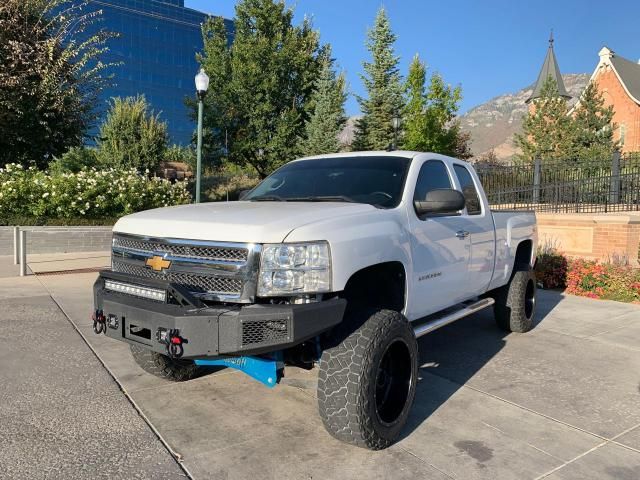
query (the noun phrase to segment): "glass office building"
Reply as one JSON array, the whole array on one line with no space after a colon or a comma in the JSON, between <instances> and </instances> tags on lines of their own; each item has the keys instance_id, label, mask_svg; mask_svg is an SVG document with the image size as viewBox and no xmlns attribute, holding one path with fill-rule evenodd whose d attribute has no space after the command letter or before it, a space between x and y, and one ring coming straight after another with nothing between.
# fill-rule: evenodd
<instances>
[{"instance_id":1,"label":"glass office building","mask_svg":"<svg viewBox=\"0 0 640 480\"><path fill-rule=\"evenodd\" d=\"M188 144L191 140L195 127L185 103L185 97L195 97L194 77L198 69L195 54L202 51L203 44L201 26L208 14L184 7L184 0L90 0L88 8L102 11L101 20L92 26L118 33L120 37L109 40L109 53L104 55L104 61L122 64L110 70L113 75L112 85L103 92L101 110L106 110L108 100L112 97L122 97L143 94L154 110L167 123L171 143ZM229 32L233 32L233 21L225 20Z\"/></svg>"}]
</instances>

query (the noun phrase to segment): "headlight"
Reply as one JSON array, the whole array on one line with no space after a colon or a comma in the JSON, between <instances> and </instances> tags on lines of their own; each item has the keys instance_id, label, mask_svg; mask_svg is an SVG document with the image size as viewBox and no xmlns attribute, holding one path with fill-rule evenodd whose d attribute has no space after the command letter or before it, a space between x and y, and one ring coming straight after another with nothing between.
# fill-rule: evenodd
<instances>
[{"instance_id":1,"label":"headlight","mask_svg":"<svg viewBox=\"0 0 640 480\"><path fill-rule=\"evenodd\" d=\"M315 293L331 291L331 268L328 242L317 242L315 243L293 244L265 244L262 250L261 262L258 285L258 296L267 296L288 295L302 293Z\"/></svg>"}]
</instances>

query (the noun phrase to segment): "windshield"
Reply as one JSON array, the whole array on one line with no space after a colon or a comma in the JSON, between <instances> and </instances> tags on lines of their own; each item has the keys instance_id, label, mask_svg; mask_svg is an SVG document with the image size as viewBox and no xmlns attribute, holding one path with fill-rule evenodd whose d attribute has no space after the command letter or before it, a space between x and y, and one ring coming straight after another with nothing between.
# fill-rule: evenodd
<instances>
[{"instance_id":1,"label":"windshield","mask_svg":"<svg viewBox=\"0 0 640 480\"><path fill-rule=\"evenodd\" d=\"M259 201L336 201L365 203L384 208L394 208L400 203L406 175L410 162L410 158L376 156L378 157L337 157L306 160L286 164L264 180L246 196L244 200Z\"/></svg>"}]
</instances>

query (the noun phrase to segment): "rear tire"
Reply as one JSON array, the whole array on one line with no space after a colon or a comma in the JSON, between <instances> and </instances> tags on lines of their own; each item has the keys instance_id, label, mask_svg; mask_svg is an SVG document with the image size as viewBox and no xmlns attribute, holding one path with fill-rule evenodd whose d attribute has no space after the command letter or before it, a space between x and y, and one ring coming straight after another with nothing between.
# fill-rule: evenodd
<instances>
[{"instance_id":1,"label":"rear tire","mask_svg":"<svg viewBox=\"0 0 640 480\"><path fill-rule=\"evenodd\" d=\"M197 376L200 372L200 368L191 360L173 359L169 357L136 345L130 345L130 349L134 360L144 371L157 377L176 382L189 380Z\"/></svg>"},{"instance_id":2,"label":"rear tire","mask_svg":"<svg viewBox=\"0 0 640 480\"><path fill-rule=\"evenodd\" d=\"M407 319L400 313L389 310L353 312L334 333L330 347L324 350L321 359L317 390L319 413L325 427L330 434L341 441L372 450L386 449L397 439L406 422L415 397L418 368L418 349L413 329Z\"/></svg>"},{"instance_id":3,"label":"rear tire","mask_svg":"<svg viewBox=\"0 0 640 480\"><path fill-rule=\"evenodd\" d=\"M528 265L524 267L517 267L509 283L496 291L494 309L494 313L497 324L502 329L508 332L524 333L530 331L534 325L533 320L535 312L536 282L535 275Z\"/></svg>"}]
</instances>

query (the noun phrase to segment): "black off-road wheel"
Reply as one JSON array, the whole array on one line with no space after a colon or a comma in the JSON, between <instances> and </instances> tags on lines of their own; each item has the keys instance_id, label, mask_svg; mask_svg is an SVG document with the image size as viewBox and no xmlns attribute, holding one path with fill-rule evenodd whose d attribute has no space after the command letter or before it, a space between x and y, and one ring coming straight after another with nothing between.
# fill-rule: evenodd
<instances>
[{"instance_id":1,"label":"black off-road wheel","mask_svg":"<svg viewBox=\"0 0 640 480\"><path fill-rule=\"evenodd\" d=\"M134 360L144 371L157 377L176 382L189 380L198 376L201 372L201 368L196 365L192 360L174 359L169 357L136 345L130 345L130 349Z\"/></svg>"},{"instance_id":2,"label":"black off-road wheel","mask_svg":"<svg viewBox=\"0 0 640 480\"><path fill-rule=\"evenodd\" d=\"M495 296L494 313L497 324L502 329L508 332L525 333L532 329L534 324L533 320L535 312L536 288L536 281L534 273L528 265L521 267L517 267L509 283L505 286L497 290Z\"/></svg>"},{"instance_id":3,"label":"black off-road wheel","mask_svg":"<svg viewBox=\"0 0 640 480\"><path fill-rule=\"evenodd\" d=\"M375 450L387 448L398 438L405 424L415 397L418 368L418 349L412 326L402 314L389 310L365 311L351 313L332 335L332 339L322 355L317 390L320 416L328 432L337 439L364 448Z\"/></svg>"}]
</instances>

